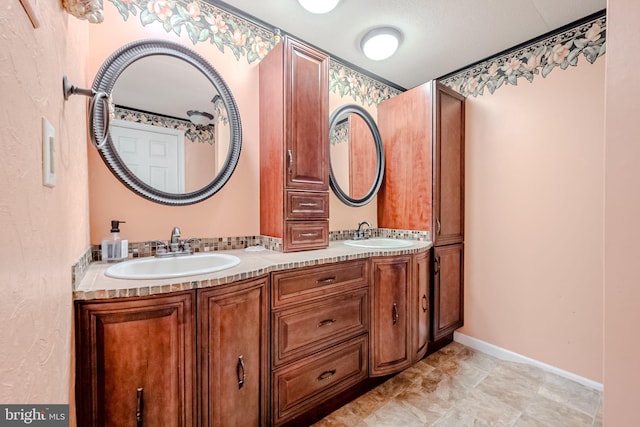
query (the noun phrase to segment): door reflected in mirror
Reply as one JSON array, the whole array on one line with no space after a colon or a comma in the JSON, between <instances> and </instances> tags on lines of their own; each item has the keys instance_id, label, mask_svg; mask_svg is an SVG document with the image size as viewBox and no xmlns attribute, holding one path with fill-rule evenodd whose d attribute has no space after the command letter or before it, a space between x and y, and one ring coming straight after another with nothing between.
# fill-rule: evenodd
<instances>
[{"instance_id":1,"label":"door reflected in mirror","mask_svg":"<svg viewBox=\"0 0 640 427\"><path fill-rule=\"evenodd\" d=\"M384 170L384 155L382 151L382 143L376 124L368 112L358 105L346 105L337 109L331 117L330 132L331 186L338 198L348 205L355 206L361 206L370 202L375 196L381 184Z\"/></svg>"}]
</instances>

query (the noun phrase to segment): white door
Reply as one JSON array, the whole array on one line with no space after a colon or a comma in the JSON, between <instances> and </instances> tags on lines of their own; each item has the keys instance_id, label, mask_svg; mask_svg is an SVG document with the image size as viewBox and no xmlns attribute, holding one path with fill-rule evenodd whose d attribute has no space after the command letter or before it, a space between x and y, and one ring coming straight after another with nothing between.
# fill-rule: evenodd
<instances>
[{"instance_id":1,"label":"white door","mask_svg":"<svg viewBox=\"0 0 640 427\"><path fill-rule=\"evenodd\" d=\"M184 132L178 130L115 119L111 124L110 132L114 145L120 157L127 166L140 180L158 190L171 193L184 193L185 184L184 163Z\"/></svg>"}]
</instances>

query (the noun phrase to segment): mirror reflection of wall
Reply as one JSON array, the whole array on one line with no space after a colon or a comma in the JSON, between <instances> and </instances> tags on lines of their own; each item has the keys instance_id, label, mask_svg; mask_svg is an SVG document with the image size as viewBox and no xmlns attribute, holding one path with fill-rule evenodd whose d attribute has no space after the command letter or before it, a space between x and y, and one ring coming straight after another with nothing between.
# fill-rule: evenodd
<instances>
[{"instance_id":1,"label":"mirror reflection of wall","mask_svg":"<svg viewBox=\"0 0 640 427\"><path fill-rule=\"evenodd\" d=\"M110 130L105 119L107 107L106 103L96 103L91 116L92 134L101 135L109 128L107 143L97 148L101 157L110 170L124 185L137 194L155 202L170 205L186 205L200 202L210 197L222 188L233 174L239 159L242 142L241 120L234 98L224 80L207 60L193 50L179 44L163 40L142 40L124 45L107 58L96 75L92 89L97 92L110 93L115 117Z\"/></svg>"},{"instance_id":2,"label":"mirror reflection of wall","mask_svg":"<svg viewBox=\"0 0 640 427\"><path fill-rule=\"evenodd\" d=\"M336 196L348 206L357 207L366 205L374 199L381 184L384 172L384 156L381 138L376 124L372 116L361 106L354 104L347 104L336 109L333 113L330 120L330 154L331 168L330 172L331 186Z\"/></svg>"},{"instance_id":3,"label":"mirror reflection of wall","mask_svg":"<svg viewBox=\"0 0 640 427\"><path fill-rule=\"evenodd\" d=\"M354 113L350 113L332 128L330 155L334 176L338 184L349 197L356 199L362 199L368 194L375 181L377 162L375 141L368 125L360 115Z\"/></svg>"},{"instance_id":4,"label":"mirror reflection of wall","mask_svg":"<svg viewBox=\"0 0 640 427\"><path fill-rule=\"evenodd\" d=\"M179 194L197 191L211 182L226 159L230 139L223 103L217 101L220 97L216 89L202 72L183 60L165 55L150 55L134 62L124 70L115 83L112 94L115 107L115 119L112 124L111 135L114 146L127 168L143 182L160 191Z\"/></svg>"}]
</instances>

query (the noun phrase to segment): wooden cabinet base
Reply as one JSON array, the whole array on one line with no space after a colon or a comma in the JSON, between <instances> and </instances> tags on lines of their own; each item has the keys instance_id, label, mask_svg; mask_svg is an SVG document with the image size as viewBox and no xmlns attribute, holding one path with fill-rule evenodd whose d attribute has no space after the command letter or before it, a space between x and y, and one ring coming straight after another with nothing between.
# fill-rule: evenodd
<instances>
[{"instance_id":1,"label":"wooden cabinet base","mask_svg":"<svg viewBox=\"0 0 640 427\"><path fill-rule=\"evenodd\" d=\"M194 291L172 295L131 299L111 300L107 302L80 302L76 304L76 354L77 372L76 401L79 426L132 427L139 425L167 425L189 427L195 425L195 330Z\"/></svg>"},{"instance_id":2,"label":"wooden cabinet base","mask_svg":"<svg viewBox=\"0 0 640 427\"><path fill-rule=\"evenodd\" d=\"M363 335L334 347L296 362L284 368L274 371L272 384L273 402L273 425L280 425L294 417L303 413L354 385L366 379L368 374L368 342L367 335Z\"/></svg>"}]
</instances>

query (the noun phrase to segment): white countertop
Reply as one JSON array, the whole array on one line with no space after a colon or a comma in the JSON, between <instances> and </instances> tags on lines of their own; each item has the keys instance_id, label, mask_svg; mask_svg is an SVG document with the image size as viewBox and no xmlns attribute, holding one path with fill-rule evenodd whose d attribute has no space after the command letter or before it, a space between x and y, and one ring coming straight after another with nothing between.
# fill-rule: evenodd
<instances>
[{"instance_id":1,"label":"white countertop","mask_svg":"<svg viewBox=\"0 0 640 427\"><path fill-rule=\"evenodd\" d=\"M413 241L414 245L408 248L378 249L362 248L347 246L341 241L332 241L327 249L284 253L270 250L258 251L249 251L242 249L219 251L237 256L242 261L237 266L224 270L207 274L194 275L177 278L136 280L111 278L104 275L104 271L113 264L102 262L95 262L91 264L73 293L73 300L89 300L153 295L221 285L260 276L269 272L372 257L411 254L425 251L432 247L431 241Z\"/></svg>"}]
</instances>

